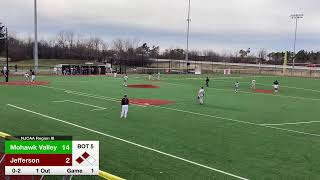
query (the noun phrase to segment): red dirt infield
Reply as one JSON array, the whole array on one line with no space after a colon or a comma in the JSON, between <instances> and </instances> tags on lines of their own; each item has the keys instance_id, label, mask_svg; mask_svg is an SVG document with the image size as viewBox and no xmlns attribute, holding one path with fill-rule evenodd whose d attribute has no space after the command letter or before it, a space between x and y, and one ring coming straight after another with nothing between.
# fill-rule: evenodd
<instances>
[{"instance_id":1,"label":"red dirt infield","mask_svg":"<svg viewBox=\"0 0 320 180\"><path fill-rule=\"evenodd\" d=\"M262 93L271 94L274 92L271 90L257 89L254 91L257 93Z\"/></svg>"},{"instance_id":2,"label":"red dirt infield","mask_svg":"<svg viewBox=\"0 0 320 180\"><path fill-rule=\"evenodd\" d=\"M133 84L131 85L126 86L129 88L160 88L160 86L158 86L147 84Z\"/></svg>"},{"instance_id":3,"label":"red dirt infield","mask_svg":"<svg viewBox=\"0 0 320 180\"><path fill-rule=\"evenodd\" d=\"M49 83L50 82L40 81L33 82L19 81L12 81L10 82L0 82L0 85L4 85L19 86L27 86L42 85L48 85Z\"/></svg>"},{"instance_id":4,"label":"red dirt infield","mask_svg":"<svg viewBox=\"0 0 320 180\"><path fill-rule=\"evenodd\" d=\"M130 99L130 103L132 104L146 106L157 106L171 104L175 103L176 102L167 100L151 99Z\"/></svg>"}]
</instances>

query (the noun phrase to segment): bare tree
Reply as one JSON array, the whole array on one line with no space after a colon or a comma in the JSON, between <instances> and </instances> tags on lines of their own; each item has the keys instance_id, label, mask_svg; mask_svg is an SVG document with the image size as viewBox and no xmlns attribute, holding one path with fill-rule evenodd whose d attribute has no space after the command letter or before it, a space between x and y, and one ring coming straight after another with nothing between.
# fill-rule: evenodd
<instances>
[{"instance_id":1,"label":"bare tree","mask_svg":"<svg viewBox=\"0 0 320 180\"><path fill-rule=\"evenodd\" d=\"M258 52L258 56L259 60L260 63L266 60L267 56L267 52L266 49L262 48L264 49L260 49Z\"/></svg>"},{"instance_id":2,"label":"bare tree","mask_svg":"<svg viewBox=\"0 0 320 180\"><path fill-rule=\"evenodd\" d=\"M74 45L75 33L70 31L67 31L66 33L65 31L66 41L68 43L68 47L71 49L72 49Z\"/></svg>"}]
</instances>

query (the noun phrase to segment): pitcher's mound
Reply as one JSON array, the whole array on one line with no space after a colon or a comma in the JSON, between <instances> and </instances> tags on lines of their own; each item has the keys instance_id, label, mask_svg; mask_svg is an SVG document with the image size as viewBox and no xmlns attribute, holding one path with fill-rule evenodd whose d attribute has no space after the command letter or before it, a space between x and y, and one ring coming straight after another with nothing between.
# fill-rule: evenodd
<instances>
[{"instance_id":1,"label":"pitcher's mound","mask_svg":"<svg viewBox=\"0 0 320 180\"><path fill-rule=\"evenodd\" d=\"M262 93L271 94L274 92L271 90L257 89L254 91L257 93Z\"/></svg>"},{"instance_id":2,"label":"pitcher's mound","mask_svg":"<svg viewBox=\"0 0 320 180\"><path fill-rule=\"evenodd\" d=\"M158 106L163 105L176 103L173 101L166 100L152 99L130 99L130 103L137 105L148 106Z\"/></svg>"},{"instance_id":3,"label":"pitcher's mound","mask_svg":"<svg viewBox=\"0 0 320 180\"><path fill-rule=\"evenodd\" d=\"M19 86L28 86L41 85L45 85L49 84L49 82L39 81L34 82L18 81L11 81L9 82L0 82L0 85L4 85Z\"/></svg>"},{"instance_id":4,"label":"pitcher's mound","mask_svg":"<svg viewBox=\"0 0 320 180\"><path fill-rule=\"evenodd\" d=\"M153 85L145 84L134 84L132 85L128 85L129 88L159 88L161 87Z\"/></svg>"}]
</instances>

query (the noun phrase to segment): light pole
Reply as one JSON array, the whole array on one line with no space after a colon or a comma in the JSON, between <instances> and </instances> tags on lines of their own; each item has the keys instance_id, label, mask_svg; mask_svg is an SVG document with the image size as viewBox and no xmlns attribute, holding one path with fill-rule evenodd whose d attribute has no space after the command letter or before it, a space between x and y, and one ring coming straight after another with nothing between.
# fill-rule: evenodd
<instances>
[{"instance_id":1,"label":"light pole","mask_svg":"<svg viewBox=\"0 0 320 180\"><path fill-rule=\"evenodd\" d=\"M189 2L188 7L188 11L187 26L187 42L186 55L186 59L187 67L188 69L189 54L189 40L190 24L191 21L190 16L191 0L187 1Z\"/></svg>"},{"instance_id":2,"label":"light pole","mask_svg":"<svg viewBox=\"0 0 320 180\"><path fill-rule=\"evenodd\" d=\"M37 30L38 32L37 23L37 0L34 0L34 56L35 70L37 73L38 69L38 34Z\"/></svg>"},{"instance_id":3,"label":"light pole","mask_svg":"<svg viewBox=\"0 0 320 180\"><path fill-rule=\"evenodd\" d=\"M296 44L297 36L298 24L298 20L303 18L304 14L294 14L290 15L291 18L295 20L295 26L294 41L294 50L293 65L293 71L295 67L296 51Z\"/></svg>"}]
</instances>

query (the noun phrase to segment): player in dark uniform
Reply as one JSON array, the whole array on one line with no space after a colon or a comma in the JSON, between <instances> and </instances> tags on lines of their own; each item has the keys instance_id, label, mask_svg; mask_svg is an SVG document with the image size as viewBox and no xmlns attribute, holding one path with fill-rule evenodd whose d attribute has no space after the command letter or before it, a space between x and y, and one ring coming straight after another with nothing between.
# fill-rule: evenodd
<instances>
[{"instance_id":1,"label":"player in dark uniform","mask_svg":"<svg viewBox=\"0 0 320 180\"><path fill-rule=\"evenodd\" d=\"M208 77L206 79L206 87L209 87L209 81L210 81Z\"/></svg>"},{"instance_id":2,"label":"player in dark uniform","mask_svg":"<svg viewBox=\"0 0 320 180\"><path fill-rule=\"evenodd\" d=\"M124 96L121 101L121 106L122 108L121 113L121 117L119 118L127 118L128 108L129 104L129 100L127 96L128 95L124 95Z\"/></svg>"},{"instance_id":3,"label":"player in dark uniform","mask_svg":"<svg viewBox=\"0 0 320 180\"><path fill-rule=\"evenodd\" d=\"M7 70L4 72L5 82L8 82L9 74L9 70Z\"/></svg>"},{"instance_id":4,"label":"player in dark uniform","mask_svg":"<svg viewBox=\"0 0 320 180\"><path fill-rule=\"evenodd\" d=\"M36 79L35 72L34 70L30 70L31 76L31 82L35 82L35 77Z\"/></svg>"}]
</instances>

